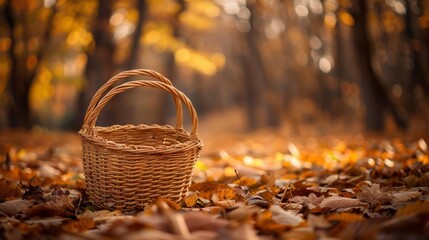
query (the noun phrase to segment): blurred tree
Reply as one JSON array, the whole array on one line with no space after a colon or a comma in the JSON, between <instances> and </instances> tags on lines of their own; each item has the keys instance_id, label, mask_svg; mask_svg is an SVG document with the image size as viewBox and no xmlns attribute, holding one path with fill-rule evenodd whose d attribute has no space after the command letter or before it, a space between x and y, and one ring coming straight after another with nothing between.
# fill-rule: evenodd
<instances>
[{"instance_id":1,"label":"blurred tree","mask_svg":"<svg viewBox=\"0 0 429 240\"><path fill-rule=\"evenodd\" d=\"M256 24L256 10L257 6L255 1L249 0L251 1L247 1L247 8L249 11L249 26L247 30L245 30L243 42L244 44L242 51L240 55L244 72L244 78L246 105L248 128L251 129L259 128L264 126L263 117L266 116L266 98L265 94L266 84L266 77L265 70L259 51L259 47L256 39L259 37L258 31L258 27Z\"/></svg>"},{"instance_id":2,"label":"blurred tree","mask_svg":"<svg viewBox=\"0 0 429 240\"><path fill-rule=\"evenodd\" d=\"M138 59L141 42L140 41L146 16L147 10L147 4L146 0L138 0L136 4L137 12L138 10L139 15L135 28L135 30L132 37L130 49L128 58L127 59L123 65L123 69L127 70L129 69L133 69L138 67Z\"/></svg>"},{"instance_id":3,"label":"blurred tree","mask_svg":"<svg viewBox=\"0 0 429 240\"><path fill-rule=\"evenodd\" d=\"M115 73L132 68L152 68L164 73L193 100L198 108L210 111L238 106L244 115L249 129L280 125L284 117L293 118L293 124L306 124L346 115L351 119L359 117L362 110L366 111L363 121L369 130L381 130L389 113L398 126L406 127L406 108L420 110L429 87L429 70L424 67L428 60L429 10L428 0L353 1L349 0L298 0L294 1L280 0L263 1L259 0L126 0L86 1L64 0L0 0L0 102L5 108L0 109L0 123L13 127L31 127L34 123L49 127L65 127L75 111L66 111L71 107L76 107L75 128L80 128L84 112L95 91ZM121 95L107 105L101 116L99 125L141 121L143 113L134 110L125 116L121 114L124 106L136 109L144 108L145 121L170 122L173 110L170 95L150 94L150 101L136 101L137 94L132 93ZM79 104L72 103L78 93Z\"/></svg>"},{"instance_id":4,"label":"blurred tree","mask_svg":"<svg viewBox=\"0 0 429 240\"><path fill-rule=\"evenodd\" d=\"M269 78L266 72L266 63L264 62L260 52L261 50L261 39L263 36L263 25L258 17L262 15L260 11L263 6L264 2L256 0L248 0L246 6L249 12L248 21L248 29L244 30L243 48L240 54L240 59L244 73L244 80L246 105L246 109L248 125L248 129L254 129L268 126L271 127L277 127L280 125L281 117L281 109L275 106L281 101L274 88L274 84L273 79Z\"/></svg>"},{"instance_id":5,"label":"blurred tree","mask_svg":"<svg viewBox=\"0 0 429 240\"><path fill-rule=\"evenodd\" d=\"M180 26L181 28L180 19L181 15L186 11L187 7L187 2L183 0L176 0L177 8L171 16L169 20L169 23L171 27L171 34L174 39L180 39ZM157 122L164 124L168 123L173 114L173 109L171 103L171 96L168 94L161 94L160 107L161 111L158 112ZM165 54L165 65L166 71L165 76L170 79L177 79L177 73L175 57L175 51L167 51Z\"/></svg>"},{"instance_id":6,"label":"blurred tree","mask_svg":"<svg viewBox=\"0 0 429 240\"><path fill-rule=\"evenodd\" d=\"M80 112L77 123L78 127L82 122L84 112L96 90L112 76L115 71L114 60L113 56L116 48L112 35L112 31L109 22L111 16L113 11L113 6L114 0L106 0L98 3L97 16L94 22L92 34L93 36L93 41L91 50L88 54L88 57L85 74L87 79L85 87L80 94L78 107L78 111Z\"/></svg>"},{"instance_id":7,"label":"blurred tree","mask_svg":"<svg viewBox=\"0 0 429 240\"><path fill-rule=\"evenodd\" d=\"M355 48L361 75L361 79L360 84L362 92L363 103L365 107L365 116L364 120L366 128L371 131L379 131L383 130L385 122L385 114L389 111L392 115L395 122L398 126L403 129L407 127L407 121L405 117L399 113L398 108L394 103L391 97L388 93L380 80L374 72L371 61L372 61L371 50L373 49L370 44L370 40L368 34L367 22L368 16L367 1L353 1L353 8L351 9L355 22L353 28Z\"/></svg>"},{"instance_id":8,"label":"blurred tree","mask_svg":"<svg viewBox=\"0 0 429 240\"><path fill-rule=\"evenodd\" d=\"M121 63L117 63L115 58L118 50L118 45L115 41L113 28L111 22L112 17L117 1L113 0L107 0L103 1L99 1L97 11L97 16L93 23L92 31L93 39L92 47L88 53L88 59L85 74L87 80L85 86L80 93L76 110L77 114L74 126L75 129L79 129L81 125L87 107L92 97L101 86L117 72L130 69L137 67L136 65L140 47L140 39L144 22L146 10L146 0L141 0L137 1L136 6L138 12L138 16L134 33L124 61ZM117 123L122 117L121 113L124 99L123 97L110 102L106 113L106 117L100 119L99 123L103 125L109 125Z\"/></svg>"},{"instance_id":9,"label":"blurred tree","mask_svg":"<svg viewBox=\"0 0 429 240\"><path fill-rule=\"evenodd\" d=\"M10 63L10 67L7 84L9 97L7 98L8 120L9 127L16 128L29 128L33 126L34 120L30 106L29 92L35 79L44 57L50 41L52 33L55 14L57 10L55 3L48 8L43 6L40 2L29 2L26 4L19 1L7 0L2 9L4 18L9 30L10 45L8 50ZM34 24L35 19L41 19L40 24Z\"/></svg>"},{"instance_id":10,"label":"blurred tree","mask_svg":"<svg viewBox=\"0 0 429 240\"><path fill-rule=\"evenodd\" d=\"M422 15L423 12L418 0L407 0L404 2L406 7L405 22L405 34L407 43L409 46L411 58L411 63L412 65L410 73L411 74L409 83L405 87L407 95L407 108L411 110L411 111L416 110L416 106L418 105L416 97L414 93L416 92L418 87L421 87L427 95L429 92L429 77L427 73L424 66L425 62L425 57L423 48L427 47L422 43L423 41L421 31L419 27L418 20Z\"/></svg>"}]
</instances>

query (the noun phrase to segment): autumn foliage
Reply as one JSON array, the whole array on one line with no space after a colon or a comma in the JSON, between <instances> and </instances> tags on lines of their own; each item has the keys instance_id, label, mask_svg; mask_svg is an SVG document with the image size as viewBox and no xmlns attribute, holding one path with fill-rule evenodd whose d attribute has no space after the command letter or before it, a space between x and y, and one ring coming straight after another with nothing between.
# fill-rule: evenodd
<instances>
[{"instance_id":1,"label":"autumn foliage","mask_svg":"<svg viewBox=\"0 0 429 240\"><path fill-rule=\"evenodd\" d=\"M269 135L248 137L243 140L236 139L219 149L214 147L205 151L195 167L192 185L184 200L179 204L164 198L157 198L141 212L124 212L95 209L87 199L81 162L80 143L77 135L71 134L4 132L1 137L0 204L0 235L2 239L44 239L54 237L64 239L287 239L316 239L326 237L345 239L400 239L405 238L422 239L428 234L429 206L429 158L426 140L418 139L407 141L392 139L335 139L295 141Z\"/></svg>"}]
</instances>

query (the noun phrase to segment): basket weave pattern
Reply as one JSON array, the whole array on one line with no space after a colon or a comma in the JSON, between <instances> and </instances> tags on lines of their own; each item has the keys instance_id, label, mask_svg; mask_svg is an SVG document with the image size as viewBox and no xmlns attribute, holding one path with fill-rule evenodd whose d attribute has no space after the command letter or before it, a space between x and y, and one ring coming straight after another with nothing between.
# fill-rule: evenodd
<instances>
[{"instance_id":1,"label":"basket weave pattern","mask_svg":"<svg viewBox=\"0 0 429 240\"><path fill-rule=\"evenodd\" d=\"M197 134L198 120L196 112L190 100L181 92L172 86L171 82L160 74L150 70L139 70L124 71L111 79L97 91L90 103L85 116L84 123L80 132L82 145L84 173L86 180L86 189L89 199L98 209L112 209L131 210L142 209L156 198L161 196L169 198L174 201L180 202L186 193L190 184L193 168L199 156L199 152L202 147L202 143ZM176 126L162 125L147 125L143 124L137 125L115 125L107 127L95 126L98 115L108 101L117 94L136 87L151 87L165 90L173 96L176 106ZM192 131L189 133L183 129L182 124L183 120L182 103L188 108L192 123ZM114 83L130 76L151 76L159 81L145 80L130 81L110 89Z\"/></svg>"}]
</instances>

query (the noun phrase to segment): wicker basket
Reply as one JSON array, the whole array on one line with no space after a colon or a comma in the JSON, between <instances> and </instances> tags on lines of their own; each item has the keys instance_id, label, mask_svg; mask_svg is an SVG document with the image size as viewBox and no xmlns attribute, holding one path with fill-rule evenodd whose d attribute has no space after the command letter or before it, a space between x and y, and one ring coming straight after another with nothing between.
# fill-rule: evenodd
<instances>
[{"instance_id":1,"label":"wicker basket","mask_svg":"<svg viewBox=\"0 0 429 240\"><path fill-rule=\"evenodd\" d=\"M181 92L172 86L171 82L160 74L151 70L138 69L123 72L113 77L97 91L90 103L85 116L83 125L80 131L83 155L83 164L86 181L86 191L90 201L99 209L119 209L125 211L130 211L142 209L156 198L162 196L170 199L176 202L180 202L186 193L190 184L193 168L199 156L199 152L202 147L202 143L197 134L198 121L197 114L190 100ZM117 125L106 127L95 126L98 115L108 101L117 94L136 87L149 87L161 89L169 92L174 98L176 106L176 126L162 125ZM186 132L182 126L182 102L189 110L193 128L190 133ZM126 82L107 91L116 82L130 76L143 76L155 78L160 81L146 80L139 80Z\"/></svg>"}]
</instances>

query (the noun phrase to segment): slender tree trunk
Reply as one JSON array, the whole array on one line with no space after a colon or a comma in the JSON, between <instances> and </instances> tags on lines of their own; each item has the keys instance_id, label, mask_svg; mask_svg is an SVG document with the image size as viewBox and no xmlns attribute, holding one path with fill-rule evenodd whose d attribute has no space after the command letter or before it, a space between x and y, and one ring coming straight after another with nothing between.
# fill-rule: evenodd
<instances>
[{"instance_id":1,"label":"slender tree trunk","mask_svg":"<svg viewBox=\"0 0 429 240\"><path fill-rule=\"evenodd\" d=\"M170 124L170 119L173 115L174 108L172 104L173 100L169 94L164 93L161 95L161 99L160 103L161 105L157 123L158 122L162 124ZM182 0L176 0L179 6L179 8L172 18L172 22L170 23L173 28L172 34L174 39L178 39L180 36L180 15L186 10L187 6L186 1ZM177 87L178 83L173 80L177 79L177 75L174 52L167 52L166 55L166 60L165 64L166 68L166 77L172 80L173 84Z\"/></svg>"},{"instance_id":2,"label":"slender tree trunk","mask_svg":"<svg viewBox=\"0 0 429 240\"><path fill-rule=\"evenodd\" d=\"M35 122L31 112L29 93L41 64L42 59L45 55L48 44L51 37L53 26L53 20L57 10L55 4L53 7L40 38L41 45L35 54L36 64L30 68L25 64L30 56L28 51L24 51L20 56L15 53L16 42L20 40L27 42L26 36L28 29L33 26L31 22L25 21L24 13L20 12L18 18L14 16L15 11L12 5L12 0L7 0L3 9L5 18L10 32L11 44L8 52L10 60L10 70L8 82L8 89L11 97L8 100L8 123L10 128L23 128L28 129L32 127ZM22 36L17 36L15 29L20 26L25 30Z\"/></svg>"},{"instance_id":3,"label":"slender tree trunk","mask_svg":"<svg viewBox=\"0 0 429 240\"><path fill-rule=\"evenodd\" d=\"M258 1L248 1L247 6L250 12L250 16L249 20L250 28L244 35L246 44L245 53L241 55L241 60L244 67L246 93L245 93L247 105L246 109L248 122L248 129L258 128L267 126L274 127L278 127L280 124L280 112L281 110L278 104L280 101L279 96L272 80L268 78L261 55L259 51L258 41L259 35L258 28L255 16L256 14Z\"/></svg>"},{"instance_id":4,"label":"slender tree trunk","mask_svg":"<svg viewBox=\"0 0 429 240\"><path fill-rule=\"evenodd\" d=\"M356 4L354 13L355 23L353 30L355 41L356 56L358 59L359 69L361 69L361 83L360 81L363 101L366 111L364 120L366 128L371 131L379 131L383 130L385 121L385 115L388 109L391 112L395 122L400 128L407 128L407 121L398 111L391 98L374 72L371 62L371 49L369 37L367 30L367 1L353 1Z\"/></svg>"},{"instance_id":5,"label":"slender tree trunk","mask_svg":"<svg viewBox=\"0 0 429 240\"><path fill-rule=\"evenodd\" d=\"M345 81L346 77L345 70L345 65L343 61L345 55L344 52L344 47L342 31L341 23L337 22L333 31L333 36L334 52L334 61L335 63L333 71L334 71L333 75L335 76L338 86L335 90L335 98L334 109L333 113L336 115L340 114L344 114L344 105L341 99L343 96L341 89L341 84ZM337 17L340 7L336 11Z\"/></svg>"},{"instance_id":6,"label":"slender tree trunk","mask_svg":"<svg viewBox=\"0 0 429 240\"><path fill-rule=\"evenodd\" d=\"M147 9L147 5L146 0L138 0L137 2L137 6L136 6L139 12L139 17L132 40L131 46L130 49L129 56L124 64L124 69L127 70L131 69L136 68L138 61L139 52L140 48L140 39L142 34L143 26L145 21Z\"/></svg>"},{"instance_id":7,"label":"slender tree trunk","mask_svg":"<svg viewBox=\"0 0 429 240\"><path fill-rule=\"evenodd\" d=\"M407 106L411 111L415 109L415 99L413 99L413 93L416 87L420 85L426 93L429 93L429 82L424 70L423 51L423 44L417 20L421 16L415 13L415 9L418 8L417 1L413 0L405 0L407 12L405 18L405 29L406 41L408 42L411 52L411 56L413 64L413 67L410 72L411 75L409 84L406 85L406 92L408 96Z\"/></svg>"},{"instance_id":8,"label":"slender tree trunk","mask_svg":"<svg viewBox=\"0 0 429 240\"><path fill-rule=\"evenodd\" d=\"M79 129L83 122L84 115L91 99L100 86L113 76L115 68L113 60L113 56L115 49L115 47L109 25L109 20L112 14L113 0L106 0L102 1L100 0L97 11L97 16L94 22L93 29L93 37L95 46L92 52L88 53L88 58L85 73L86 79L86 85L79 95L77 107L77 117L75 123L75 128ZM100 119L98 122L103 125L110 124L113 119Z\"/></svg>"}]
</instances>

